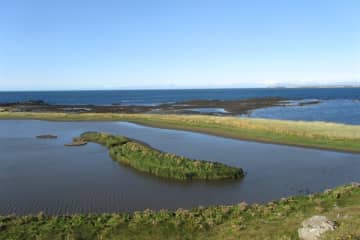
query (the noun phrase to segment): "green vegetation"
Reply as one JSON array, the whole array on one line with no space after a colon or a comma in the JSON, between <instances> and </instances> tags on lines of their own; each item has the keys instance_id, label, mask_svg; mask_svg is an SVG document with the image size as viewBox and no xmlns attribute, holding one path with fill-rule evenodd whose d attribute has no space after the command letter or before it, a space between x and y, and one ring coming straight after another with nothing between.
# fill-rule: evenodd
<instances>
[{"instance_id":1,"label":"green vegetation","mask_svg":"<svg viewBox=\"0 0 360 240\"><path fill-rule=\"evenodd\" d=\"M147 210L130 214L94 214L63 216L46 216L42 214L35 216L0 216L0 239L34 240L57 239L72 240L79 239L94 240L104 239L108 240L115 239L134 239L138 240L145 239L205 239L209 240L216 239L252 239L272 239L276 240L283 239L298 239L297 230L304 219L314 215L323 215L336 222L338 226L336 230L325 234L322 239L332 240L339 239L360 239L360 187L355 184L337 188L320 194L292 197L263 205L254 204L250 206L244 203L228 206L216 206L187 210L179 209L173 212L164 210L156 211Z\"/></svg>"},{"instance_id":2,"label":"green vegetation","mask_svg":"<svg viewBox=\"0 0 360 240\"><path fill-rule=\"evenodd\" d=\"M122 136L116 136L104 133L89 132L81 134L81 139L84 141L96 142L105 146L109 149L110 156L115 160L121 163L132 167L140 171L148 173L157 176L182 180L189 180L194 179L205 180L228 179L235 179L243 177L243 170L238 168L232 167L219 163L206 161L194 160L168 153L164 153L154 149L144 144L126 138Z\"/></svg>"},{"instance_id":3,"label":"green vegetation","mask_svg":"<svg viewBox=\"0 0 360 240\"><path fill-rule=\"evenodd\" d=\"M284 121L280 120L258 119L244 119L232 117L201 116L197 115L167 115L145 114L123 114L101 113L83 113L79 114L63 113L40 113L18 112L0 112L0 119L33 119L63 121L127 121L156 127L194 131L221 136L239 139L258 141L273 143L325 149L360 153L360 126L347 125L331 123L318 122Z\"/></svg>"}]
</instances>

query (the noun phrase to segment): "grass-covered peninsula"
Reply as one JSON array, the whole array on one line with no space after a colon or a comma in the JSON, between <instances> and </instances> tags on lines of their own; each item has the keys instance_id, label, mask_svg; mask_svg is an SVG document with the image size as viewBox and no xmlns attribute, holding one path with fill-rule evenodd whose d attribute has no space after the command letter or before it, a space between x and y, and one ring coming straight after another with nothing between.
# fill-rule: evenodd
<instances>
[{"instance_id":1,"label":"grass-covered peninsula","mask_svg":"<svg viewBox=\"0 0 360 240\"><path fill-rule=\"evenodd\" d=\"M243 177L244 174L242 168L231 167L220 163L200 160L194 160L184 157L162 152L152 148L144 144L127 138L122 136L103 133L91 132L87 132L80 135L83 141L99 143L107 147L110 155L114 160L131 167L139 171L145 172L156 176L182 180L207 180L230 179L237 179Z\"/></svg>"},{"instance_id":2,"label":"grass-covered peninsula","mask_svg":"<svg viewBox=\"0 0 360 240\"><path fill-rule=\"evenodd\" d=\"M292 197L262 205L255 204L249 205L242 203L236 205L224 206L200 207L189 210L179 209L175 211L160 210L156 211L147 210L128 214L115 213L111 214L95 214L60 216L46 216L42 214L31 216L0 216L0 239L33 240L77 240L84 239L88 240L143 239L204 239L209 240L216 239L242 239L247 240L262 239L272 239L276 240L283 239L298 239L297 230L304 219L316 215L323 215L336 222L337 227L335 231L330 231L323 235L321 239L331 240L340 239L360 239L360 188L358 184L354 184L327 191L323 193L305 196Z\"/></svg>"},{"instance_id":3,"label":"grass-covered peninsula","mask_svg":"<svg viewBox=\"0 0 360 240\"><path fill-rule=\"evenodd\" d=\"M360 126L321 122L284 121L282 120L258 119L247 119L232 117L200 116L198 115L173 115L151 114L127 114L105 113L79 113L75 114L67 113L46 113L24 112L0 112L0 119L34 119L60 121L127 121L155 127L195 131L220 136L248 140L307 147L349 152L355 152L360 153Z\"/></svg>"}]
</instances>

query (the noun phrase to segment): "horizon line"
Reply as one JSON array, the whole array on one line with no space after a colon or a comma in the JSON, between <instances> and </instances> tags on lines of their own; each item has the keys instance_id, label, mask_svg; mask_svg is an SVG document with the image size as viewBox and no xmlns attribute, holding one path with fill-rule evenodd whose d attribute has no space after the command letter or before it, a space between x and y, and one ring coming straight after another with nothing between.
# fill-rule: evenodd
<instances>
[{"instance_id":1,"label":"horizon line","mask_svg":"<svg viewBox=\"0 0 360 240\"><path fill-rule=\"evenodd\" d=\"M117 89L119 88L113 89L36 89L30 90L14 89L0 90L0 94L2 92L54 92L77 91L155 91L159 91L164 90L162 91L181 90L213 90L220 89L218 90L225 89L298 89L321 88L325 89L338 88L360 88L360 84L353 85L323 85L301 86L277 86L255 87L195 87L189 88L185 87L179 88L131 88Z\"/></svg>"}]
</instances>

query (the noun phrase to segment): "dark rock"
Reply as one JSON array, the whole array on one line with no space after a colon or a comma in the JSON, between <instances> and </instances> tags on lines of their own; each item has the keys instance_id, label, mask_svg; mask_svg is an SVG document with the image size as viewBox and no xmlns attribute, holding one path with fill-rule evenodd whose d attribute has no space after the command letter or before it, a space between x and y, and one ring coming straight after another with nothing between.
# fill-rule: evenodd
<instances>
[{"instance_id":1,"label":"dark rock","mask_svg":"<svg viewBox=\"0 0 360 240\"><path fill-rule=\"evenodd\" d=\"M55 139L58 137L56 135L46 134L44 135L40 135L36 136L36 138L41 139Z\"/></svg>"}]
</instances>

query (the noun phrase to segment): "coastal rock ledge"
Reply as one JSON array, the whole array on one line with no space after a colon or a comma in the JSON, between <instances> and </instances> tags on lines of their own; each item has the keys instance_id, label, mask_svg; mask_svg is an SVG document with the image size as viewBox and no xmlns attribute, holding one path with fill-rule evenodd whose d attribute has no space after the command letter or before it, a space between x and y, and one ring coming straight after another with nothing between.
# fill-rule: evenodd
<instances>
[{"instance_id":1,"label":"coastal rock ledge","mask_svg":"<svg viewBox=\"0 0 360 240\"><path fill-rule=\"evenodd\" d=\"M318 240L321 235L322 234L328 231L332 231L336 229L336 224L335 222L328 219L327 217L323 216L314 216L312 217L307 219L302 222L302 228L299 228L298 231L299 238L302 240Z\"/></svg>"}]
</instances>

